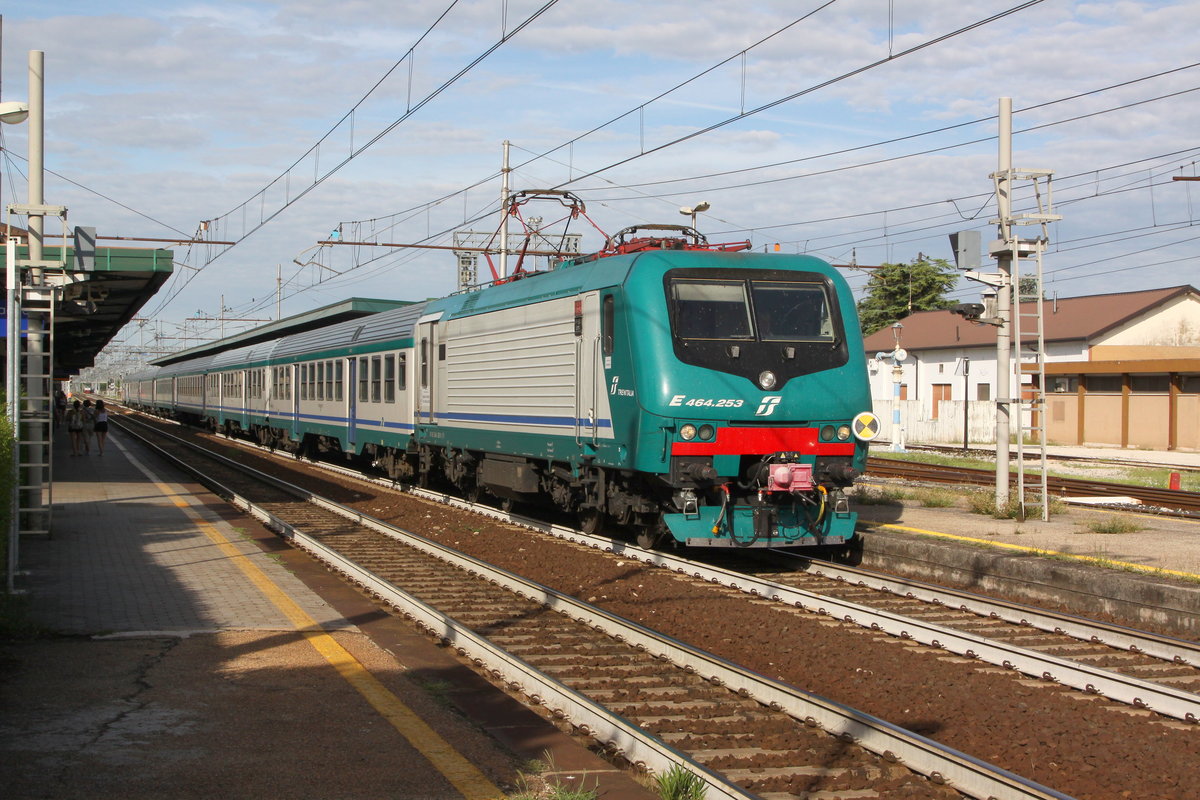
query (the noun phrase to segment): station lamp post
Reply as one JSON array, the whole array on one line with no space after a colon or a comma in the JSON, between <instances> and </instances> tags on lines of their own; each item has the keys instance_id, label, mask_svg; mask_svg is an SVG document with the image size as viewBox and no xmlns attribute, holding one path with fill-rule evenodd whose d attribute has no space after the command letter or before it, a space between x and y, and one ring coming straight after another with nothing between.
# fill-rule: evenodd
<instances>
[{"instance_id":1,"label":"station lamp post","mask_svg":"<svg viewBox=\"0 0 1200 800\"><path fill-rule=\"evenodd\" d=\"M19 338L21 332L20 315L16 302L19 283L16 266L18 238L9 233L5 241L6 248L6 382L5 386L6 413L12 427L14 438L19 440L18 404L20 395ZM6 573L6 591L11 595L15 590L15 579L18 571L19 525L16 520L18 513L18 466L20 459L20 446L14 441L12 462L5 466L12 470L9 504L11 518L7 533L8 539ZM29 106L26 102L9 101L0 103L0 123L19 124L29 117Z\"/></svg>"},{"instance_id":2,"label":"station lamp post","mask_svg":"<svg viewBox=\"0 0 1200 800\"><path fill-rule=\"evenodd\" d=\"M690 216L692 229L696 230L697 215L711 208L710 203L706 201L702 201L690 207L680 207L679 213L686 216Z\"/></svg>"},{"instance_id":3,"label":"station lamp post","mask_svg":"<svg viewBox=\"0 0 1200 800\"><path fill-rule=\"evenodd\" d=\"M893 382L893 428L891 450L895 452L905 452L905 439L904 430L901 424L901 395L903 368L902 363L907 357L907 352L900 346L901 333L903 326L899 321L892 325L895 347L891 354Z\"/></svg>"},{"instance_id":4,"label":"station lamp post","mask_svg":"<svg viewBox=\"0 0 1200 800\"><path fill-rule=\"evenodd\" d=\"M905 452L905 433L901 423L901 394L903 370L902 363L907 359L908 353L901 346L901 333L903 326L899 321L891 325L895 344L893 351L878 352L875 357L877 364L890 360L892 364L893 385L891 447L891 452Z\"/></svg>"}]
</instances>

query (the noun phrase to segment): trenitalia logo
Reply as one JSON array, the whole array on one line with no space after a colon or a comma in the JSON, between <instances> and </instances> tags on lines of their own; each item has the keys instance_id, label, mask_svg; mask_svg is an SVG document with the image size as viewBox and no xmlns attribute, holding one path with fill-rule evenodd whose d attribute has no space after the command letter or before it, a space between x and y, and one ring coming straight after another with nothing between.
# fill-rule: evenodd
<instances>
[{"instance_id":1,"label":"trenitalia logo","mask_svg":"<svg viewBox=\"0 0 1200 800\"><path fill-rule=\"evenodd\" d=\"M782 399L781 396L765 396L755 412L755 416L768 416L772 415Z\"/></svg>"}]
</instances>

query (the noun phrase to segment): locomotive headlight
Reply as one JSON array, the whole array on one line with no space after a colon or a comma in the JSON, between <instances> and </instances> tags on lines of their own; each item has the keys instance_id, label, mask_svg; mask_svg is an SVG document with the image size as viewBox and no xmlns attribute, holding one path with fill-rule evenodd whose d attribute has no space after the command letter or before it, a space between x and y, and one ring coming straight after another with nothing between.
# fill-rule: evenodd
<instances>
[{"instance_id":1,"label":"locomotive headlight","mask_svg":"<svg viewBox=\"0 0 1200 800\"><path fill-rule=\"evenodd\" d=\"M822 441L832 441L835 435L835 430L833 425L824 425L820 431L820 437Z\"/></svg>"},{"instance_id":2,"label":"locomotive headlight","mask_svg":"<svg viewBox=\"0 0 1200 800\"><path fill-rule=\"evenodd\" d=\"M700 439L704 441L710 441L714 438L715 430L713 426L705 424L700 427L698 433Z\"/></svg>"},{"instance_id":3,"label":"locomotive headlight","mask_svg":"<svg viewBox=\"0 0 1200 800\"><path fill-rule=\"evenodd\" d=\"M772 390L777 384L777 378L774 372L765 369L758 377L760 387L764 390Z\"/></svg>"},{"instance_id":4,"label":"locomotive headlight","mask_svg":"<svg viewBox=\"0 0 1200 800\"><path fill-rule=\"evenodd\" d=\"M843 424L837 428L837 438L841 441L845 441L849 439L851 435L851 431L850 426Z\"/></svg>"},{"instance_id":5,"label":"locomotive headlight","mask_svg":"<svg viewBox=\"0 0 1200 800\"><path fill-rule=\"evenodd\" d=\"M689 423L684 425L680 429L680 435L683 440L688 441L694 440L697 434L697 429L695 425Z\"/></svg>"}]
</instances>

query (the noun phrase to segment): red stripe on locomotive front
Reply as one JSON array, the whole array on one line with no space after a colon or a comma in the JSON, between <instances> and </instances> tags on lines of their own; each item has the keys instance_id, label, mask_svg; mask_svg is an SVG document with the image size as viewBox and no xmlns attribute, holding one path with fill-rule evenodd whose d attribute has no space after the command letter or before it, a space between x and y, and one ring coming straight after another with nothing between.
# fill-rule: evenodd
<instances>
[{"instance_id":1,"label":"red stripe on locomotive front","mask_svg":"<svg viewBox=\"0 0 1200 800\"><path fill-rule=\"evenodd\" d=\"M716 440L712 442L673 442L671 454L675 456L764 455L780 452L794 452L829 456L854 454L854 443L823 443L818 441L818 429L813 427L793 428L751 428L723 427L718 429Z\"/></svg>"}]
</instances>

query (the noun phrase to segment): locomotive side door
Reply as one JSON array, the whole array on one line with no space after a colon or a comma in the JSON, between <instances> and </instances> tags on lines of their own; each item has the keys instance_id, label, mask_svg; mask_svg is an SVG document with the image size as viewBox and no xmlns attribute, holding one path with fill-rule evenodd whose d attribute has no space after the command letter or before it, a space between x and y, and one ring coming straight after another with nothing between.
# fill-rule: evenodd
<instances>
[{"instance_id":1,"label":"locomotive side door","mask_svg":"<svg viewBox=\"0 0 1200 800\"><path fill-rule=\"evenodd\" d=\"M440 328L438 324L442 314L438 312L418 320L415 346L417 361L417 413L415 423L420 424L436 425L439 400L437 389L439 374L439 362L442 357L444 344L440 340Z\"/></svg>"},{"instance_id":2,"label":"locomotive side door","mask_svg":"<svg viewBox=\"0 0 1200 800\"><path fill-rule=\"evenodd\" d=\"M602 382L597 376L600 344L599 317L599 292L590 292L576 299L574 326L576 350L576 443L590 442L595 443L597 436L599 405L598 391Z\"/></svg>"}]
</instances>

